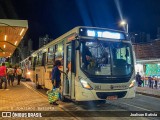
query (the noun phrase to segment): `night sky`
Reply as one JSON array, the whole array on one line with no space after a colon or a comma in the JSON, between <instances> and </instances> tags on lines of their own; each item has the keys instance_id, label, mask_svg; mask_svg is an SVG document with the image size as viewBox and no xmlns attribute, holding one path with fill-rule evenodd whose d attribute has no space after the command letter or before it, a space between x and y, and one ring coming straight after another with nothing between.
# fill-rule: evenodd
<instances>
[{"instance_id":1,"label":"night sky","mask_svg":"<svg viewBox=\"0 0 160 120\"><path fill-rule=\"evenodd\" d=\"M47 34L54 39L58 37L73 28L77 26L86 26L103 27L107 28L123 30L118 24L118 23L122 18L126 19L129 25L129 32L143 32L150 33L152 40L156 38L157 31L157 27L160 27L160 0L0 0L0 19L13 19L28 20L29 28L26 35L34 41L33 45L37 50L38 46L37 45L39 37L43 37L46 33Z\"/></svg>"}]
</instances>

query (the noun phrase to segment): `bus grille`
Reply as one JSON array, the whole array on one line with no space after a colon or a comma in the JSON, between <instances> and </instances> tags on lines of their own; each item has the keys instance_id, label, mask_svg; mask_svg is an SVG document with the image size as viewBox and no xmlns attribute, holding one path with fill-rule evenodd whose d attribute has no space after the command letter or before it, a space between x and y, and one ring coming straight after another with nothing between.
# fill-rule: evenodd
<instances>
[{"instance_id":1,"label":"bus grille","mask_svg":"<svg viewBox=\"0 0 160 120\"><path fill-rule=\"evenodd\" d=\"M103 99L105 99L109 96L118 96L116 97L121 98L125 96L127 92L128 91L124 91L120 92L96 92L96 93L98 97L98 98Z\"/></svg>"},{"instance_id":2,"label":"bus grille","mask_svg":"<svg viewBox=\"0 0 160 120\"><path fill-rule=\"evenodd\" d=\"M99 78L93 77L89 77L90 80L94 83L124 83L128 82L131 78L132 77L126 77L112 78L104 78L106 77Z\"/></svg>"}]
</instances>

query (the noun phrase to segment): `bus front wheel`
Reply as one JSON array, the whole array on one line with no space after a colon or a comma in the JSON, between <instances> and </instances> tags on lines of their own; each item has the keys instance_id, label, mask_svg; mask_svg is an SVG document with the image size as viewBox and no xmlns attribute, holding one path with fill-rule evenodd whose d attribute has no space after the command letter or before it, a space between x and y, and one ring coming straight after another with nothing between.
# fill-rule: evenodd
<instances>
[{"instance_id":1,"label":"bus front wheel","mask_svg":"<svg viewBox=\"0 0 160 120\"><path fill-rule=\"evenodd\" d=\"M98 104L105 104L106 102L106 100L95 100L97 101L93 101L93 103Z\"/></svg>"}]
</instances>

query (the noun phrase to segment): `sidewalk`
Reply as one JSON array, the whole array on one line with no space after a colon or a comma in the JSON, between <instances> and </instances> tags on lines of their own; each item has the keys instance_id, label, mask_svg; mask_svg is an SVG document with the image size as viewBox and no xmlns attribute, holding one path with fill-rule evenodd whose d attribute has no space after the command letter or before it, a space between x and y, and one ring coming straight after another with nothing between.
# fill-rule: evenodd
<instances>
[{"instance_id":1,"label":"sidewalk","mask_svg":"<svg viewBox=\"0 0 160 120\"><path fill-rule=\"evenodd\" d=\"M59 106L55 105L50 105L48 101L48 97L45 95L38 92L33 88L25 82L21 82L21 84L19 85L17 85L17 81L15 81L14 86L8 86L8 89L0 89L0 120L6 118L7 120L11 120L8 118L15 119L16 119L18 114L19 116L24 115L32 115L31 118L32 120L41 119L43 120L57 119L64 120L66 117L63 116L68 116L67 119L72 120L74 119L73 116L72 116L65 111ZM25 119L24 116L20 118L18 120ZM5 117L3 116L3 114L4 112L7 117ZM10 116L11 114L11 117L8 117L8 112ZM37 118L42 114L41 118ZM38 117L37 117L33 115L37 115ZM15 117L16 115L16 118L12 118Z\"/></svg>"},{"instance_id":2,"label":"sidewalk","mask_svg":"<svg viewBox=\"0 0 160 120\"><path fill-rule=\"evenodd\" d=\"M48 101L48 98L40 94L30 87L25 84L25 82L21 82L21 85L16 85L17 81L15 81L14 86L8 86L8 89L0 89L0 111L11 111L9 110L18 111L32 111L39 110L41 111L42 109L48 111L59 110L60 112L60 108L56 106L50 105Z\"/></svg>"},{"instance_id":3,"label":"sidewalk","mask_svg":"<svg viewBox=\"0 0 160 120\"><path fill-rule=\"evenodd\" d=\"M138 93L146 95L160 98L160 88L156 89L157 88L152 88L154 89L147 87L149 86L144 86L146 87L136 87L136 93Z\"/></svg>"}]
</instances>

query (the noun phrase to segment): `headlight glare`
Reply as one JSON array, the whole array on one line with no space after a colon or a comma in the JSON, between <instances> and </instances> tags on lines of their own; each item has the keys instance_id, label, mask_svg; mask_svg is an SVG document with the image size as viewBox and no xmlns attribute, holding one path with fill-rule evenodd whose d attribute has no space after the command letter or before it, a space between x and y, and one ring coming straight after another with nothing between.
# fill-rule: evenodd
<instances>
[{"instance_id":1,"label":"headlight glare","mask_svg":"<svg viewBox=\"0 0 160 120\"><path fill-rule=\"evenodd\" d=\"M135 80L132 80L129 86L129 88L131 88L135 86Z\"/></svg>"},{"instance_id":2,"label":"headlight glare","mask_svg":"<svg viewBox=\"0 0 160 120\"><path fill-rule=\"evenodd\" d=\"M91 90L92 89L94 89L87 83L88 82L82 79L80 79L80 81L82 85L83 88Z\"/></svg>"}]
</instances>

